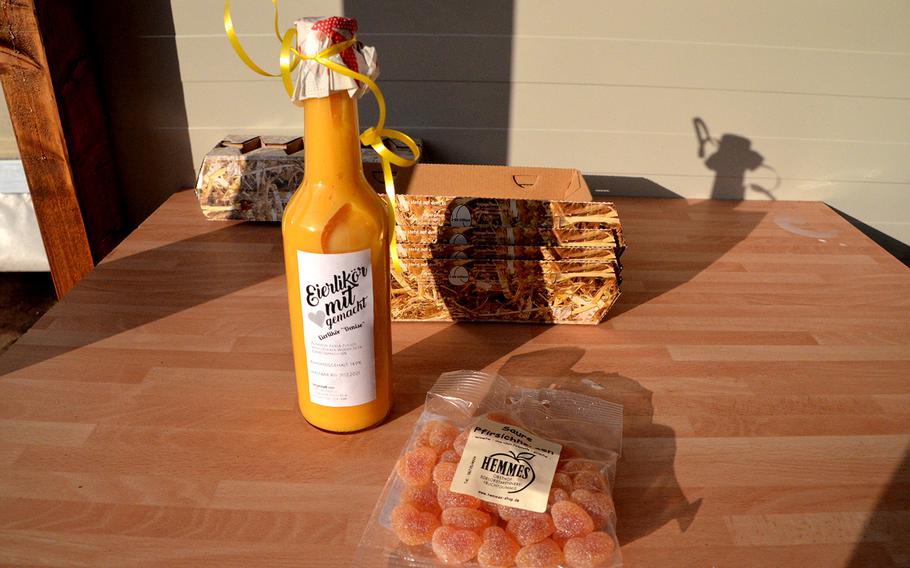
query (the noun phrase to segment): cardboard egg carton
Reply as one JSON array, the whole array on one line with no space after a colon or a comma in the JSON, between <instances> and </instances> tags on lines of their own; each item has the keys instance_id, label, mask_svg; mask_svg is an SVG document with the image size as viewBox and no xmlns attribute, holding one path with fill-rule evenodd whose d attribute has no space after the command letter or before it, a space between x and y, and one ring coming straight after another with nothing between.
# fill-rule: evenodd
<instances>
[{"instance_id":1,"label":"cardboard egg carton","mask_svg":"<svg viewBox=\"0 0 910 568\"><path fill-rule=\"evenodd\" d=\"M288 202L304 179L304 141L302 137L268 135L264 136L228 135L203 158L195 189L203 214L210 220L280 221ZM372 148L364 147L362 151L365 175L372 184L382 187L382 175L378 156ZM413 157L408 148L390 140L393 150L406 157ZM393 165L393 171L397 177L398 167ZM417 140L418 146L422 146L421 140Z\"/></svg>"}]
</instances>

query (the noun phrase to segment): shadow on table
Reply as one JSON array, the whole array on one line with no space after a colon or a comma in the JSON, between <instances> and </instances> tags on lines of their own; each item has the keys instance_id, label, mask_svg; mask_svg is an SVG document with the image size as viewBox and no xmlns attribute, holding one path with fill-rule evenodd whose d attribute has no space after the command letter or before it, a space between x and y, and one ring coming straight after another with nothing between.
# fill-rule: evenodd
<instances>
[{"instance_id":1,"label":"shadow on table","mask_svg":"<svg viewBox=\"0 0 910 568\"><path fill-rule=\"evenodd\" d=\"M749 236L766 216L765 212L744 209L741 202L708 200L692 204L682 200L667 200L666 214L659 219L638 218L633 221L623 221L623 227L628 247L621 258L623 279L622 294L608 317L614 317L647 303L688 282L710 267L717 271L744 272L745 268L738 261L721 264L723 257ZM622 202L618 207L622 219Z\"/></svg>"},{"instance_id":2,"label":"shadow on table","mask_svg":"<svg viewBox=\"0 0 910 568\"><path fill-rule=\"evenodd\" d=\"M697 117L693 119L698 145L698 158L704 160L705 167L714 172L710 199L690 204L674 191L644 177L614 176L584 176L596 200L611 200L616 197L637 197L666 198L666 205L659 219L637 218L630 222L623 214L623 203L619 203L618 208L628 248L621 258L624 284L622 296L609 314L613 317L646 303L687 282L719 261L759 225L767 213L749 210L742 201L749 189L774 200L773 191L780 185L780 177L752 147L750 138L733 134L724 134L719 140L711 137L703 120ZM772 187L765 188L746 180L746 173L765 167L778 179ZM742 265L731 263L717 270L744 271ZM707 146L717 149L706 158Z\"/></svg>"},{"instance_id":3,"label":"shadow on table","mask_svg":"<svg viewBox=\"0 0 910 568\"><path fill-rule=\"evenodd\" d=\"M618 466L614 494L618 517L618 536L621 544L627 544L652 533L671 521L675 521L682 531L686 531L693 521L701 504L701 498L690 502L681 489L674 470L676 446L675 432L671 427L654 422L652 392L633 379L607 371L576 372L573 367L584 357L585 350L580 347L557 347L511 356L498 371L514 385L538 388L545 388L555 383L558 388L569 387L574 391L620 404L624 407L624 438L628 441L637 438L648 438L647 446L621 459Z\"/></svg>"},{"instance_id":4,"label":"shadow on table","mask_svg":"<svg viewBox=\"0 0 910 568\"><path fill-rule=\"evenodd\" d=\"M273 223L242 223L223 226L209 232L152 249L102 263L68 295L66 299L48 312L50 328L55 328L55 318L66 318L65 337L55 344L51 338L46 344L43 338L24 337L21 345L14 345L0 357L0 375L28 367L148 324L284 274L280 229ZM251 243L273 245L270 251L246 252L241 249ZM233 319L228 308L223 308L218 314L226 319ZM104 308L108 306L127 306L115 313ZM224 353L225 358L242 358L244 354ZM249 319L249 315L238 313L235 320ZM231 250L231 243L236 243L239 248ZM169 356L163 350L162 357Z\"/></svg>"},{"instance_id":5,"label":"shadow on table","mask_svg":"<svg viewBox=\"0 0 910 568\"><path fill-rule=\"evenodd\" d=\"M867 568L902 565L901 558L906 559L906 552L910 539L906 523L907 511L910 506L910 446L908 446L901 461L866 524L846 567L851 568Z\"/></svg>"},{"instance_id":6,"label":"shadow on table","mask_svg":"<svg viewBox=\"0 0 910 568\"><path fill-rule=\"evenodd\" d=\"M442 373L463 369L483 370L511 352L543 333L550 327L546 324L529 324L513 325L501 323L457 323L445 324L418 323L401 325L412 325L417 327L438 325L442 327L425 338L393 354L393 366L395 402L389 421L409 413L423 404L428 390Z\"/></svg>"}]
</instances>

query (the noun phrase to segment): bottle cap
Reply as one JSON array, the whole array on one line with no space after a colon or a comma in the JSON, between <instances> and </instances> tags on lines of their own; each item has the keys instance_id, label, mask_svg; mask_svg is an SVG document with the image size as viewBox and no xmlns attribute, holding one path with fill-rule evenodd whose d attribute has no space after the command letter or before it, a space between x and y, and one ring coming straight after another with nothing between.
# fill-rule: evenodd
<instances>
[{"instance_id":1,"label":"bottle cap","mask_svg":"<svg viewBox=\"0 0 910 568\"><path fill-rule=\"evenodd\" d=\"M292 101L298 104L305 99L326 97L332 92L347 91L352 98L359 98L367 91L367 87L354 79L335 72L314 60L305 60L300 63ZM347 41L354 37L359 27L355 18L336 17L327 18L315 17L308 17L296 21L298 42L298 50L306 56L314 56L333 45ZM375 48L363 45L360 41L342 52L331 57L330 60L375 80L379 73Z\"/></svg>"}]
</instances>

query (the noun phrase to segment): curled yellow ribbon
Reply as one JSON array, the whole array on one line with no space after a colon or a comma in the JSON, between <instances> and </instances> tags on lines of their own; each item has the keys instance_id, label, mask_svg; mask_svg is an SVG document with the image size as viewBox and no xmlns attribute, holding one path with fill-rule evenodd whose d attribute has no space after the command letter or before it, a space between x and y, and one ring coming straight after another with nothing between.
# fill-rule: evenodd
<instances>
[{"instance_id":1,"label":"curled yellow ribbon","mask_svg":"<svg viewBox=\"0 0 910 568\"><path fill-rule=\"evenodd\" d=\"M295 47L297 36L296 27L291 27L282 35L279 30L277 0L272 0L275 11L275 33L281 43L279 58L280 73L270 73L257 65L242 47L235 32L230 12L230 0L225 0L224 17L224 26L226 34L234 50L243 63L260 75L271 77L281 77L285 89L289 97L293 97L294 88L291 73L300 62L310 60L315 61L335 72L352 78L364 84L373 94L377 102L379 114L376 125L365 130L360 137L361 143L372 147L380 157L386 194L388 198L390 226L389 231L391 261L396 273L401 274L401 265L397 250L395 228L395 210L396 206L394 180L391 169L391 163L401 167L412 167L420 158L420 149L412 138L399 131L385 128L386 110L385 99L378 85L370 78L335 62L330 59L357 43L357 37L334 45L313 56L308 56L301 53ZM413 159L404 158L391 150L383 143L383 138L398 140L405 144L413 154Z\"/></svg>"}]
</instances>

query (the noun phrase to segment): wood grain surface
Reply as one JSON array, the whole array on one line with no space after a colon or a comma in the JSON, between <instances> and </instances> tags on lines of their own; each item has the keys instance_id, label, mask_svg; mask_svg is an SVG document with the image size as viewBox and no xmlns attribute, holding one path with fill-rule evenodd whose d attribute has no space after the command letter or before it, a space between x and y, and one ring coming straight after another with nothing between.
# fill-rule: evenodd
<instances>
[{"instance_id":1,"label":"wood grain surface","mask_svg":"<svg viewBox=\"0 0 910 568\"><path fill-rule=\"evenodd\" d=\"M616 486L620 538L627 566L711 567L910 566L910 272L822 204L803 202L697 202L681 200L619 199L617 203L630 246L624 260L624 294L606 323L596 327L487 324L396 324L393 329L396 405L386 424L354 435L333 435L309 427L297 413L278 225L206 222L189 191L172 197L0 359L0 566L347 566L394 461L421 409L424 393L441 372L461 368L497 370L515 383L546 386L552 383L625 404L625 443Z\"/></svg>"},{"instance_id":2,"label":"wood grain surface","mask_svg":"<svg viewBox=\"0 0 910 568\"><path fill-rule=\"evenodd\" d=\"M80 206L68 149L48 61L33 0L12 0L3 2L0 12L0 78L35 210L58 297L62 297L80 279L94 267L91 247Z\"/></svg>"}]
</instances>

